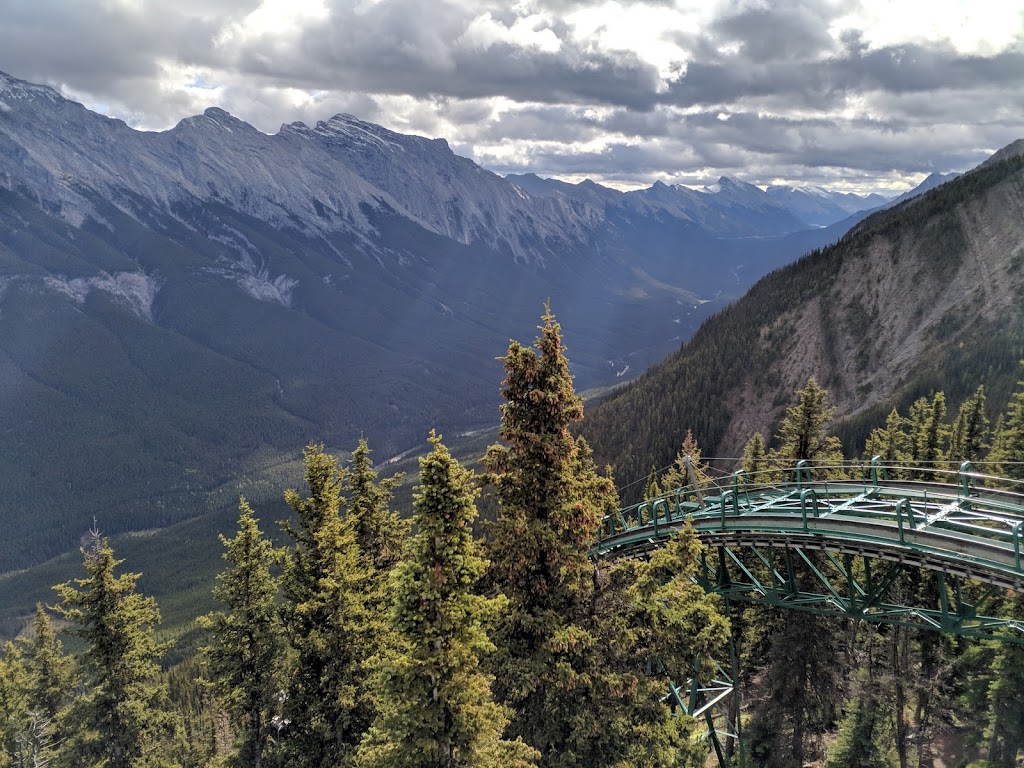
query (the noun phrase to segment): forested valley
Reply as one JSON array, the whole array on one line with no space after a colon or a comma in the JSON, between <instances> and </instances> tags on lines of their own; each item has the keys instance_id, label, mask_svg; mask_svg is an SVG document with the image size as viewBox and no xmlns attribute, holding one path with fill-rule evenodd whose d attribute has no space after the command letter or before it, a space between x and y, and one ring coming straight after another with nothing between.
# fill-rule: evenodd
<instances>
[{"instance_id":1,"label":"forested valley","mask_svg":"<svg viewBox=\"0 0 1024 768\"><path fill-rule=\"evenodd\" d=\"M710 678L732 632L741 656L745 761L756 766L1013 766L1024 743L1024 647L749 605L727 617L722 601L694 584L702 546L690 529L644 558L607 562L589 557L598 526L620 503L609 471L598 471L588 442L569 431L583 419L582 401L574 391L559 326L549 311L533 348L513 342L506 355L500 442L489 449L479 474L463 467L434 433L421 463L410 518L392 507L397 477L380 477L363 439L343 464L316 443L305 449L305 488L284 494L293 516L282 524L287 546L276 547L255 510L241 498L236 533L222 539L225 564L213 592L223 608L202 618L203 648L169 665L168 644L158 641L159 608L136 588L138 573L122 572L110 542L96 530L83 546L85 576L57 586L52 606L40 606L30 628L5 647L0 666L0 765L27 766L457 766L632 767L704 765L711 759L704 724L685 715L666 693L694 674ZM741 466L752 481L768 482L802 458L822 477L857 472L870 454L928 480L969 460L1005 478L1024 479L1024 381L1019 382L1004 413L991 414L983 383L951 413L942 391L918 399L905 415L894 409L855 456L845 456L829 428L833 415L827 392L812 379L794 397L774 437L751 436ZM644 493L651 498L681 485L714 486L716 471L701 460L698 437L688 433L673 467L649 475ZM1024 619L1024 602L1004 593L986 609ZM925 587L908 577L898 588L912 593ZM730 741L729 756L738 765L741 755ZM491 519L480 524L477 501Z\"/></svg>"},{"instance_id":2,"label":"forested valley","mask_svg":"<svg viewBox=\"0 0 1024 768\"><path fill-rule=\"evenodd\" d=\"M1024 3L787 2L283 0L0 0L0 558L0 768L1024 768Z\"/></svg>"}]
</instances>

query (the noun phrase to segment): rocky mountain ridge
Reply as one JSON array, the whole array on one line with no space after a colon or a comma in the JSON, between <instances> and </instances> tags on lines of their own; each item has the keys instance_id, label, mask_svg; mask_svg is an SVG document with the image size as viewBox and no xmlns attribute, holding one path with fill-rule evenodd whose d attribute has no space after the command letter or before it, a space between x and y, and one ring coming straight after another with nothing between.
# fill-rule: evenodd
<instances>
[{"instance_id":1,"label":"rocky mountain ridge","mask_svg":"<svg viewBox=\"0 0 1024 768\"><path fill-rule=\"evenodd\" d=\"M6 151L0 153L0 176L8 188L15 183L58 209L61 216L76 225L95 212L84 190L93 191L132 215L140 197L170 214L179 206L215 201L282 228L296 227L309 236L340 231L358 234L369 245L374 231L366 211L385 208L429 230L465 245L480 244L528 263L583 246L608 215L593 199L557 194L533 195L455 154L444 140L402 135L344 114L310 127L300 123L285 124L277 134L267 135L220 109L211 107L202 115L184 119L171 130L157 133L134 131L122 122L92 113L45 86L33 86L0 73ZM673 216L705 226L717 234L736 234L735 222L756 212L766 220L764 226L744 229L740 234L780 234L807 228L781 206L774 206L755 188L725 179L722 192L712 197L685 188L660 186L614 198L626 212ZM74 152L68 152L68 135L75 136ZM765 208L779 220L768 224Z\"/></svg>"},{"instance_id":2,"label":"rocky mountain ridge","mask_svg":"<svg viewBox=\"0 0 1024 768\"><path fill-rule=\"evenodd\" d=\"M216 108L165 131L143 132L94 113L47 88L0 75L0 423L0 513L8 524L0 556L13 569L74 549L95 515L109 535L167 526L233 506L241 492L255 500L282 487L279 474L311 439L342 451L364 433L383 460L419 444L432 426L450 435L487 426L496 421L502 355L510 337L530 339L546 300L565 324L578 388L607 386L634 375L678 346L708 316L741 294L759 276L841 236L848 223L791 232L801 223L758 189L725 180L717 193L661 187L627 195L586 184L572 187L576 194L535 194L452 153L444 141L401 135L343 114L312 126L294 123L269 136Z\"/></svg>"}]
</instances>

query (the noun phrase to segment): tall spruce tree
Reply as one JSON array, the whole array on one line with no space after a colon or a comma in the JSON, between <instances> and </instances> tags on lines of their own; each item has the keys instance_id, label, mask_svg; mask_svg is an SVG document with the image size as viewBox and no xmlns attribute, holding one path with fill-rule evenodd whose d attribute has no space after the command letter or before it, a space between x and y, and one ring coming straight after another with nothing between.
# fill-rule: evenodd
<instances>
[{"instance_id":1,"label":"tall spruce tree","mask_svg":"<svg viewBox=\"0 0 1024 768\"><path fill-rule=\"evenodd\" d=\"M907 431L909 423L894 407L886 419L885 426L873 429L866 442L865 451L865 457L869 460L876 456L881 456L884 462L887 476L891 479L897 479L900 472L894 465L905 464L909 459L909 452L911 441Z\"/></svg>"},{"instance_id":2,"label":"tall spruce tree","mask_svg":"<svg viewBox=\"0 0 1024 768\"><path fill-rule=\"evenodd\" d=\"M283 688L285 643L277 605L278 583L272 572L281 556L264 536L249 504L242 498L239 505L238 529L234 538L219 537L226 550L222 555L229 565L217 578L214 596L228 607L228 612L217 612L201 619L201 625L210 631L211 643L203 649L215 689L228 714L235 734L239 764L260 768L272 733L272 720L278 709L278 691Z\"/></svg>"},{"instance_id":3,"label":"tall spruce tree","mask_svg":"<svg viewBox=\"0 0 1024 768\"><path fill-rule=\"evenodd\" d=\"M282 577L282 613L286 635L295 655L285 709L289 723L283 735L287 763L298 768L336 768L347 763L373 718L373 701L366 691L368 661L376 650L366 599L371 573L357 543L355 527L341 516L343 478L336 459L321 446L311 445L305 449L305 478L310 495L303 497L295 490L286 491L285 499L296 515L298 525L283 524L293 541Z\"/></svg>"},{"instance_id":4,"label":"tall spruce tree","mask_svg":"<svg viewBox=\"0 0 1024 768\"><path fill-rule=\"evenodd\" d=\"M788 408L786 416L780 426L777 438L779 448L775 456L779 461L795 466L798 461L807 461L815 477L828 477L843 473L841 467L843 459L840 440L836 437L828 434L826 428L835 411L827 402L828 394L812 375L798 394L798 403Z\"/></svg>"},{"instance_id":5,"label":"tall spruce tree","mask_svg":"<svg viewBox=\"0 0 1024 768\"><path fill-rule=\"evenodd\" d=\"M347 495L346 522L353 528L357 545L364 564L368 569L368 576L363 585L368 634L374 638L374 650L365 663L374 665L373 657L387 654L394 645L394 635L387 619L393 601L391 571L403 556L410 524L390 509L394 486L402 477L401 473L381 480L373 466L367 441L362 438L352 454L347 471L344 476L343 490ZM370 682L367 675L363 683Z\"/></svg>"},{"instance_id":6,"label":"tall spruce tree","mask_svg":"<svg viewBox=\"0 0 1024 768\"><path fill-rule=\"evenodd\" d=\"M38 603L32 626L32 634L26 650L25 661L29 679L29 707L54 724L55 731L57 718L69 699L74 685L74 672L70 658L65 655L62 644L55 631L49 614L42 605Z\"/></svg>"},{"instance_id":7,"label":"tall spruce tree","mask_svg":"<svg viewBox=\"0 0 1024 768\"><path fill-rule=\"evenodd\" d=\"M61 642L54 631L49 615L41 605L37 605L31 636L6 644L0 663L0 766L43 766L53 764L61 734L58 718L73 693L74 677L70 658L64 655Z\"/></svg>"},{"instance_id":8,"label":"tall spruce tree","mask_svg":"<svg viewBox=\"0 0 1024 768\"><path fill-rule=\"evenodd\" d=\"M25 642L24 663L27 676L27 708L23 733L19 741L20 749L16 765L39 766L52 764L57 755L57 749L63 738L60 717L71 698L74 690L75 676L71 658L64 654L62 644L53 627L49 614L40 603L33 621L31 638Z\"/></svg>"},{"instance_id":9,"label":"tall spruce tree","mask_svg":"<svg viewBox=\"0 0 1024 768\"><path fill-rule=\"evenodd\" d=\"M55 586L61 600L56 609L70 625L70 633L84 644L84 650L77 656L83 675L84 692L71 704L66 720L68 732L60 750L60 763L73 766L101 765L105 768L125 768L159 764L165 749L160 742L171 737L174 720L163 708L167 690L160 681L158 660L165 648L154 638L154 627L161 621L156 601L137 592L138 573L113 574L122 561L116 560L108 541L97 536L83 551L87 577Z\"/></svg>"},{"instance_id":10,"label":"tall spruce tree","mask_svg":"<svg viewBox=\"0 0 1024 768\"><path fill-rule=\"evenodd\" d=\"M924 403L919 400L912 409L911 426L911 437L913 441L912 463L918 468L914 473L915 479L930 481L940 479L940 465L948 452L949 427L945 422L946 414L945 393L936 392L930 402L923 398Z\"/></svg>"},{"instance_id":11,"label":"tall spruce tree","mask_svg":"<svg viewBox=\"0 0 1024 768\"><path fill-rule=\"evenodd\" d=\"M514 710L509 732L539 750L544 766L568 765L577 759L571 751L579 739L578 726L593 726L586 714L589 692L578 655L571 651L595 643L588 624L595 572L586 554L605 510L614 506L611 484L599 483L594 469L581 467L580 451L568 427L582 419L582 401L574 391L558 324L547 310L535 350L513 341L504 360L506 376L503 386L502 422L499 434L504 444L490 447L485 461L495 483L500 512L489 542L490 582L509 598L509 606L496 627L495 640L499 651L494 656L495 689L498 699Z\"/></svg>"},{"instance_id":12,"label":"tall spruce tree","mask_svg":"<svg viewBox=\"0 0 1024 768\"><path fill-rule=\"evenodd\" d=\"M642 497L644 501L656 499L662 495L662 489L659 481L657 468L652 464L645 484Z\"/></svg>"},{"instance_id":13,"label":"tall spruce tree","mask_svg":"<svg viewBox=\"0 0 1024 768\"><path fill-rule=\"evenodd\" d=\"M390 620L398 639L398 650L384 660L380 674L380 713L359 751L359 768L512 768L533 765L537 754L523 743L501 740L508 721L506 710L493 701L490 690L491 678L480 670L481 656L495 650L486 630L506 604L505 598L485 598L475 592L486 565L471 534L477 513L474 500L478 492L471 472L461 467L434 433L430 434L433 451L420 460L420 483L415 492L413 523L418 531L411 544L409 558L399 565L394 575L395 601Z\"/></svg>"},{"instance_id":14,"label":"tall spruce tree","mask_svg":"<svg viewBox=\"0 0 1024 768\"><path fill-rule=\"evenodd\" d=\"M1024 480L1024 379L1022 379L1010 399L1005 416L996 432L992 451L989 460L995 462L994 468L1000 476L1017 480ZM1014 489L1020 491L1020 484L1014 484Z\"/></svg>"},{"instance_id":15,"label":"tall spruce tree","mask_svg":"<svg viewBox=\"0 0 1024 768\"><path fill-rule=\"evenodd\" d=\"M28 694L29 682L22 646L10 641L4 644L0 662L0 766L4 767L21 764L21 759L25 751L24 743L28 736L29 711L30 707Z\"/></svg>"},{"instance_id":16,"label":"tall spruce tree","mask_svg":"<svg viewBox=\"0 0 1024 768\"><path fill-rule=\"evenodd\" d=\"M993 678L989 691L989 726L990 730L988 768L1012 768L1017 765L1017 756L1024 748L1024 646L1014 643L1004 643L1000 648L993 667ZM1008 614L1012 618L1024 621L1024 596L1017 594L1010 601Z\"/></svg>"},{"instance_id":17,"label":"tall spruce tree","mask_svg":"<svg viewBox=\"0 0 1024 768\"><path fill-rule=\"evenodd\" d=\"M641 652L640 635L625 623L637 610L624 593L632 581L622 569L600 572L587 556L600 520L618 506L611 480L597 472L588 445L570 434L569 427L582 418L582 402L574 392L558 324L547 310L534 350L512 341L505 363L500 444L489 449L486 462L496 488L500 511L489 541L489 585L508 596L509 606L500 617L494 634L497 650L492 659L496 697L513 711L509 732L539 750L543 768L663 766L680 766L689 750L684 721L673 721L647 681L649 656ZM662 676L659 691L668 686Z\"/></svg>"},{"instance_id":18,"label":"tall spruce tree","mask_svg":"<svg viewBox=\"0 0 1024 768\"><path fill-rule=\"evenodd\" d=\"M838 737L829 752L824 768L896 768L897 762L891 740L891 702L885 701L879 681L869 678L861 682L859 694L850 702L848 710L840 726Z\"/></svg>"},{"instance_id":19,"label":"tall spruce tree","mask_svg":"<svg viewBox=\"0 0 1024 768\"><path fill-rule=\"evenodd\" d=\"M986 398L984 385L980 385L972 396L962 403L953 426L948 457L956 470L963 461L974 462L981 458L986 446L989 422L986 412Z\"/></svg>"},{"instance_id":20,"label":"tall spruce tree","mask_svg":"<svg viewBox=\"0 0 1024 768\"><path fill-rule=\"evenodd\" d=\"M763 436L760 432L755 432L746 445L744 449L741 466L746 478L747 483L752 486L764 485L783 479L779 477L773 477L769 464L769 460Z\"/></svg>"},{"instance_id":21,"label":"tall spruce tree","mask_svg":"<svg viewBox=\"0 0 1024 768\"><path fill-rule=\"evenodd\" d=\"M837 634L828 620L810 613L794 613L783 621L771 621L761 633L771 662L765 671L766 696L754 710L748 732L755 764L773 768L800 768L804 765L811 736L831 726L838 714L842 698L842 672ZM798 395L798 403L788 409L777 436L780 448L775 456L789 466L806 459L817 474L834 475L842 459L838 439L827 434L826 427L834 411L827 405L827 393L812 377ZM819 571L827 571L828 563L823 553L811 551L807 556ZM814 576L798 568L794 573L794 589L803 589L805 580L812 581Z\"/></svg>"},{"instance_id":22,"label":"tall spruce tree","mask_svg":"<svg viewBox=\"0 0 1024 768\"><path fill-rule=\"evenodd\" d=\"M386 580L388 572L401 558L409 525L389 508L395 485L402 479L402 473L379 480L371 458L368 442L362 437L350 458L349 467L344 479L344 489L348 499L347 515L354 525L357 543L376 573Z\"/></svg>"}]
</instances>

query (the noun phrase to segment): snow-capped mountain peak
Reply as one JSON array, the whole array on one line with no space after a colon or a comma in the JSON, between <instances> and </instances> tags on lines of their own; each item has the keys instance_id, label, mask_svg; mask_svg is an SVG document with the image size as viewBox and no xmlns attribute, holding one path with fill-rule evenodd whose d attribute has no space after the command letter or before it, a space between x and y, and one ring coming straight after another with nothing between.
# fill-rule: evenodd
<instances>
[{"instance_id":1,"label":"snow-capped mountain peak","mask_svg":"<svg viewBox=\"0 0 1024 768\"><path fill-rule=\"evenodd\" d=\"M7 99L26 99L42 97L54 102L65 100L58 92L50 86L32 83L15 78L0 71L0 97Z\"/></svg>"}]
</instances>

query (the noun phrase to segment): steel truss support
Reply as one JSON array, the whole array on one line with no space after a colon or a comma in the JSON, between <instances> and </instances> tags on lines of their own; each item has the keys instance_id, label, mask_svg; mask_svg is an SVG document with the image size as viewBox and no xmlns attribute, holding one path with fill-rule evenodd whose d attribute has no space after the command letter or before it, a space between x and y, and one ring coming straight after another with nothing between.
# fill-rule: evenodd
<instances>
[{"instance_id":1,"label":"steel truss support","mask_svg":"<svg viewBox=\"0 0 1024 768\"><path fill-rule=\"evenodd\" d=\"M721 594L729 600L761 603L777 607L812 612L821 615L895 625L915 629L928 629L961 636L1024 643L1024 623L1012 619L979 615L979 611L999 590L989 587L976 604L964 601L962 579L956 575L918 569L910 565L875 560L868 556L841 555L841 560L829 551L807 550L799 546L775 547L749 544L737 547L717 547L717 559L702 558L703 572L697 579L706 592ZM891 592L901 573L912 570L921 578L933 579L938 602L934 605L904 605Z\"/></svg>"},{"instance_id":2,"label":"steel truss support","mask_svg":"<svg viewBox=\"0 0 1024 768\"><path fill-rule=\"evenodd\" d=\"M704 490L688 465L688 485L604 517L592 555L597 558L644 557L681 529L692 530L704 543L697 582L708 592L721 595L730 620L734 601L752 602L827 616L1024 644L1024 622L985 614L999 611L989 603L1007 590L1024 590L1024 492L999 490L1008 481L977 474L969 462L962 463L954 484L891 479L916 476L920 468L888 466L875 456L864 479L814 480L814 468L802 461L780 483L751 486L742 471ZM730 636L730 673L718 665L710 676L697 669L683 690L673 686L665 702L707 723L707 734L721 766L746 767L739 690L739 659L734 638ZM916 590L899 589L901 574L914 572ZM854 479L863 468L852 466L840 474ZM996 488L981 488L978 481L995 481Z\"/></svg>"},{"instance_id":3,"label":"steel truss support","mask_svg":"<svg viewBox=\"0 0 1024 768\"><path fill-rule=\"evenodd\" d=\"M727 671L716 662L711 678L704 683L699 670L695 670L694 677L687 681L685 688L679 688L670 682L670 693L663 699L673 711L680 711L698 721L704 721L705 731L699 736L700 740L710 742L721 768L745 768L746 761L740 716L739 659L734 637L730 632L729 643L731 671ZM726 615L730 613L729 602L726 598Z\"/></svg>"}]
</instances>

